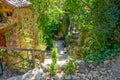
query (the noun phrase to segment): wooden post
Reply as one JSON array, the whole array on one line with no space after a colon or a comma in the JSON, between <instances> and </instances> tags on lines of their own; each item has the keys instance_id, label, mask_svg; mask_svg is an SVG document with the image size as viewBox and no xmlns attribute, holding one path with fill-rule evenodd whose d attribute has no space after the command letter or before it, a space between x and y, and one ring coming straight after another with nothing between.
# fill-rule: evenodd
<instances>
[{"instance_id":1,"label":"wooden post","mask_svg":"<svg viewBox=\"0 0 120 80\"><path fill-rule=\"evenodd\" d=\"M32 52L32 68L35 68L35 56L33 48L31 52Z\"/></svg>"},{"instance_id":2,"label":"wooden post","mask_svg":"<svg viewBox=\"0 0 120 80\"><path fill-rule=\"evenodd\" d=\"M41 63L44 63L45 56L45 52L41 52Z\"/></svg>"}]
</instances>

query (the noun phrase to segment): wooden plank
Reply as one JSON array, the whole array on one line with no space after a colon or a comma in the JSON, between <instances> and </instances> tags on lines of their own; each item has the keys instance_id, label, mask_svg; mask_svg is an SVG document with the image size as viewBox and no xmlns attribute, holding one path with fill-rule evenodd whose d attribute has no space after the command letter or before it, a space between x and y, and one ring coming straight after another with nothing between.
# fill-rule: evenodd
<instances>
[{"instance_id":1,"label":"wooden plank","mask_svg":"<svg viewBox=\"0 0 120 80\"><path fill-rule=\"evenodd\" d=\"M32 68L35 68L35 57L34 50L30 51L32 52Z\"/></svg>"},{"instance_id":2,"label":"wooden plank","mask_svg":"<svg viewBox=\"0 0 120 80\"><path fill-rule=\"evenodd\" d=\"M45 58L45 54L43 53L42 52L40 58L41 56L41 63L44 63Z\"/></svg>"},{"instance_id":3,"label":"wooden plank","mask_svg":"<svg viewBox=\"0 0 120 80\"><path fill-rule=\"evenodd\" d=\"M0 12L13 12L13 10L11 9L0 9Z\"/></svg>"},{"instance_id":4,"label":"wooden plank","mask_svg":"<svg viewBox=\"0 0 120 80\"><path fill-rule=\"evenodd\" d=\"M34 49L21 48L14 48L4 47L0 46L0 49L10 50L14 50L27 51L32 51L32 50L45 53L46 51L46 50Z\"/></svg>"},{"instance_id":5,"label":"wooden plank","mask_svg":"<svg viewBox=\"0 0 120 80\"><path fill-rule=\"evenodd\" d=\"M10 9L15 9L15 6L14 6L10 4L5 0L2 0L2 5L3 5Z\"/></svg>"}]
</instances>

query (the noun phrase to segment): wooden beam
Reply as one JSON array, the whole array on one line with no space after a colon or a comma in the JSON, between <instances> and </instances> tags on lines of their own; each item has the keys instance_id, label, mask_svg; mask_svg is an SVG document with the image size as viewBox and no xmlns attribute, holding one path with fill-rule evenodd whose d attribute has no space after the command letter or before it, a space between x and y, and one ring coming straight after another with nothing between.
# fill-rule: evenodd
<instances>
[{"instance_id":1,"label":"wooden beam","mask_svg":"<svg viewBox=\"0 0 120 80\"><path fill-rule=\"evenodd\" d=\"M0 12L13 12L13 10L11 9L0 9Z\"/></svg>"},{"instance_id":2,"label":"wooden beam","mask_svg":"<svg viewBox=\"0 0 120 80\"><path fill-rule=\"evenodd\" d=\"M14 9L15 7L7 2L5 1L7 0L2 0L1 3L2 1L2 5L8 7L6 8Z\"/></svg>"},{"instance_id":3,"label":"wooden beam","mask_svg":"<svg viewBox=\"0 0 120 80\"><path fill-rule=\"evenodd\" d=\"M45 53L46 51L46 50L34 49L21 48L16 48L4 47L0 46L0 49L8 50L12 50L25 51L37 51L43 53L41 52Z\"/></svg>"}]
</instances>

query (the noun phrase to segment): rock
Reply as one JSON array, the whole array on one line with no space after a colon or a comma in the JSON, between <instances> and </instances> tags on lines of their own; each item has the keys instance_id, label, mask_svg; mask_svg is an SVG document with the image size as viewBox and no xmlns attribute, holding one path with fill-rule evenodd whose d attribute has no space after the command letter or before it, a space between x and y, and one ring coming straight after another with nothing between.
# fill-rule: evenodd
<instances>
[{"instance_id":1,"label":"rock","mask_svg":"<svg viewBox=\"0 0 120 80\"><path fill-rule=\"evenodd\" d=\"M108 70L108 73L111 73L111 70Z\"/></svg>"},{"instance_id":2,"label":"rock","mask_svg":"<svg viewBox=\"0 0 120 80\"><path fill-rule=\"evenodd\" d=\"M88 74L89 71L90 70L86 69L85 74Z\"/></svg>"},{"instance_id":3,"label":"rock","mask_svg":"<svg viewBox=\"0 0 120 80\"><path fill-rule=\"evenodd\" d=\"M40 68L39 71L40 74L43 74L43 72L44 74L43 69Z\"/></svg>"},{"instance_id":4,"label":"rock","mask_svg":"<svg viewBox=\"0 0 120 80\"><path fill-rule=\"evenodd\" d=\"M39 73L38 72L35 76L35 80L47 80Z\"/></svg>"},{"instance_id":5,"label":"rock","mask_svg":"<svg viewBox=\"0 0 120 80\"><path fill-rule=\"evenodd\" d=\"M68 80L72 79L71 78L71 75L65 75L65 79Z\"/></svg>"},{"instance_id":6,"label":"rock","mask_svg":"<svg viewBox=\"0 0 120 80\"><path fill-rule=\"evenodd\" d=\"M105 71L106 69L105 68L101 68L100 71Z\"/></svg>"},{"instance_id":7,"label":"rock","mask_svg":"<svg viewBox=\"0 0 120 80\"><path fill-rule=\"evenodd\" d=\"M105 77L104 76L103 80L111 80L109 78ZM115 78L115 80L116 80L116 79Z\"/></svg>"},{"instance_id":8,"label":"rock","mask_svg":"<svg viewBox=\"0 0 120 80\"><path fill-rule=\"evenodd\" d=\"M80 80L80 77L77 76L75 80Z\"/></svg>"},{"instance_id":9,"label":"rock","mask_svg":"<svg viewBox=\"0 0 120 80\"><path fill-rule=\"evenodd\" d=\"M85 74L82 74L78 77L80 77L80 80L85 80L86 78Z\"/></svg>"},{"instance_id":10,"label":"rock","mask_svg":"<svg viewBox=\"0 0 120 80\"><path fill-rule=\"evenodd\" d=\"M86 73L86 70L88 72L87 68L84 61L82 60L78 61L77 62L78 66L79 65L78 69L80 73Z\"/></svg>"},{"instance_id":11,"label":"rock","mask_svg":"<svg viewBox=\"0 0 120 80\"><path fill-rule=\"evenodd\" d=\"M70 76L72 77L72 80L78 80L78 77L75 75Z\"/></svg>"},{"instance_id":12,"label":"rock","mask_svg":"<svg viewBox=\"0 0 120 80\"><path fill-rule=\"evenodd\" d=\"M92 80L92 74L90 73L88 73L88 78L91 80Z\"/></svg>"},{"instance_id":13,"label":"rock","mask_svg":"<svg viewBox=\"0 0 120 80\"><path fill-rule=\"evenodd\" d=\"M101 74L105 76L107 73L106 71L100 71Z\"/></svg>"},{"instance_id":14,"label":"rock","mask_svg":"<svg viewBox=\"0 0 120 80\"><path fill-rule=\"evenodd\" d=\"M54 77L50 78L50 80L55 80L52 78Z\"/></svg>"},{"instance_id":15,"label":"rock","mask_svg":"<svg viewBox=\"0 0 120 80\"><path fill-rule=\"evenodd\" d=\"M61 80L65 80L63 75L60 79Z\"/></svg>"},{"instance_id":16,"label":"rock","mask_svg":"<svg viewBox=\"0 0 120 80\"><path fill-rule=\"evenodd\" d=\"M107 60L105 61L104 62L104 67L108 68L110 66L110 62L111 61Z\"/></svg>"},{"instance_id":17,"label":"rock","mask_svg":"<svg viewBox=\"0 0 120 80\"><path fill-rule=\"evenodd\" d=\"M99 75L101 74L97 71L93 71L92 73L93 77L101 76Z\"/></svg>"},{"instance_id":18,"label":"rock","mask_svg":"<svg viewBox=\"0 0 120 80\"><path fill-rule=\"evenodd\" d=\"M98 77L93 77L93 79L91 80L99 80Z\"/></svg>"},{"instance_id":19,"label":"rock","mask_svg":"<svg viewBox=\"0 0 120 80\"><path fill-rule=\"evenodd\" d=\"M22 80L22 76L15 76L17 77L12 77L6 80Z\"/></svg>"},{"instance_id":20,"label":"rock","mask_svg":"<svg viewBox=\"0 0 120 80\"><path fill-rule=\"evenodd\" d=\"M80 66L79 69L80 74L81 73L85 73L87 70L88 69L84 66Z\"/></svg>"},{"instance_id":21,"label":"rock","mask_svg":"<svg viewBox=\"0 0 120 80\"><path fill-rule=\"evenodd\" d=\"M85 80L89 80L87 77Z\"/></svg>"},{"instance_id":22,"label":"rock","mask_svg":"<svg viewBox=\"0 0 120 80\"><path fill-rule=\"evenodd\" d=\"M100 68L104 68L104 64L102 63L99 64Z\"/></svg>"},{"instance_id":23,"label":"rock","mask_svg":"<svg viewBox=\"0 0 120 80\"><path fill-rule=\"evenodd\" d=\"M47 72L47 69L48 65L43 63L41 63L40 68L45 72Z\"/></svg>"},{"instance_id":24,"label":"rock","mask_svg":"<svg viewBox=\"0 0 120 80\"><path fill-rule=\"evenodd\" d=\"M91 64L88 66L92 69L94 69L95 68L93 64Z\"/></svg>"},{"instance_id":25,"label":"rock","mask_svg":"<svg viewBox=\"0 0 120 80\"><path fill-rule=\"evenodd\" d=\"M64 72L63 71L60 73L56 74L55 78L57 79L55 80L61 80L63 78Z\"/></svg>"},{"instance_id":26,"label":"rock","mask_svg":"<svg viewBox=\"0 0 120 80\"><path fill-rule=\"evenodd\" d=\"M98 62L93 62L92 64L95 68L99 63Z\"/></svg>"},{"instance_id":27,"label":"rock","mask_svg":"<svg viewBox=\"0 0 120 80\"><path fill-rule=\"evenodd\" d=\"M35 68L35 69L29 71L23 75L22 76L18 76L7 79L9 80L45 80L45 79L41 74L43 73L42 69Z\"/></svg>"},{"instance_id":28,"label":"rock","mask_svg":"<svg viewBox=\"0 0 120 80\"><path fill-rule=\"evenodd\" d=\"M96 71L91 71L92 76L95 77L97 76Z\"/></svg>"},{"instance_id":29,"label":"rock","mask_svg":"<svg viewBox=\"0 0 120 80\"><path fill-rule=\"evenodd\" d=\"M113 76L119 78L120 78L120 69L112 69Z\"/></svg>"},{"instance_id":30,"label":"rock","mask_svg":"<svg viewBox=\"0 0 120 80\"><path fill-rule=\"evenodd\" d=\"M101 76L100 75L99 80L103 80L103 76Z\"/></svg>"},{"instance_id":31,"label":"rock","mask_svg":"<svg viewBox=\"0 0 120 80\"><path fill-rule=\"evenodd\" d=\"M80 66L85 66L85 62L82 60L77 60L76 63Z\"/></svg>"},{"instance_id":32,"label":"rock","mask_svg":"<svg viewBox=\"0 0 120 80\"><path fill-rule=\"evenodd\" d=\"M33 77L34 75L34 74L27 72L29 73L25 73L22 77L23 80L27 78L29 79Z\"/></svg>"},{"instance_id":33,"label":"rock","mask_svg":"<svg viewBox=\"0 0 120 80\"><path fill-rule=\"evenodd\" d=\"M41 75L45 77L48 79L50 78L50 73L48 72L45 73Z\"/></svg>"},{"instance_id":34,"label":"rock","mask_svg":"<svg viewBox=\"0 0 120 80\"><path fill-rule=\"evenodd\" d=\"M77 72L77 76L80 76L82 74L78 73Z\"/></svg>"},{"instance_id":35,"label":"rock","mask_svg":"<svg viewBox=\"0 0 120 80\"><path fill-rule=\"evenodd\" d=\"M53 77L54 80L59 80L61 79L57 76Z\"/></svg>"}]
</instances>

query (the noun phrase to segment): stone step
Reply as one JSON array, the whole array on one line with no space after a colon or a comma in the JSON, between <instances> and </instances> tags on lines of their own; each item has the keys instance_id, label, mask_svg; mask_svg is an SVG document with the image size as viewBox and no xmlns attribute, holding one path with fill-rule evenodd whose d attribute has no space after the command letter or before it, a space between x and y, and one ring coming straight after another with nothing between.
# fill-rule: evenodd
<instances>
[{"instance_id":1,"label":"stone step","mask_svg":"<svg viewBox=\"0 0 120 80\"><path fill-rule=\"evenodd\" d=\"M77 28L75 27L73 27L72 30L77 30Z\"/></svg>"},{"instance_id":2,"label":"stone step","mask_svg":"<svg viewBox=\"0 0 120 80\"><path fill-rule=\"evenodd\" d=\"M76 38L71 40L74 40L72 41L78 42L78 39Z\"/></svg>"},{"instance_id":3,"label":"stone step","mask_svg":"<svg viewBox=\"0 0 120 80\"><path fill-rule=\"evenodd\" d=\"M73 35L73 39L78 39L79 36L77 35Z\"/></svg>"},{"instance_id":4,"label":"stone step","mask_svg":"<svg viewBox=\"0 0 120 80\"><path fill-rule=\"evenodd\" d=\"M78 35L80 33L77 31L72 31L73 36L74 35Z\"/></svg>"}]
</instances>

